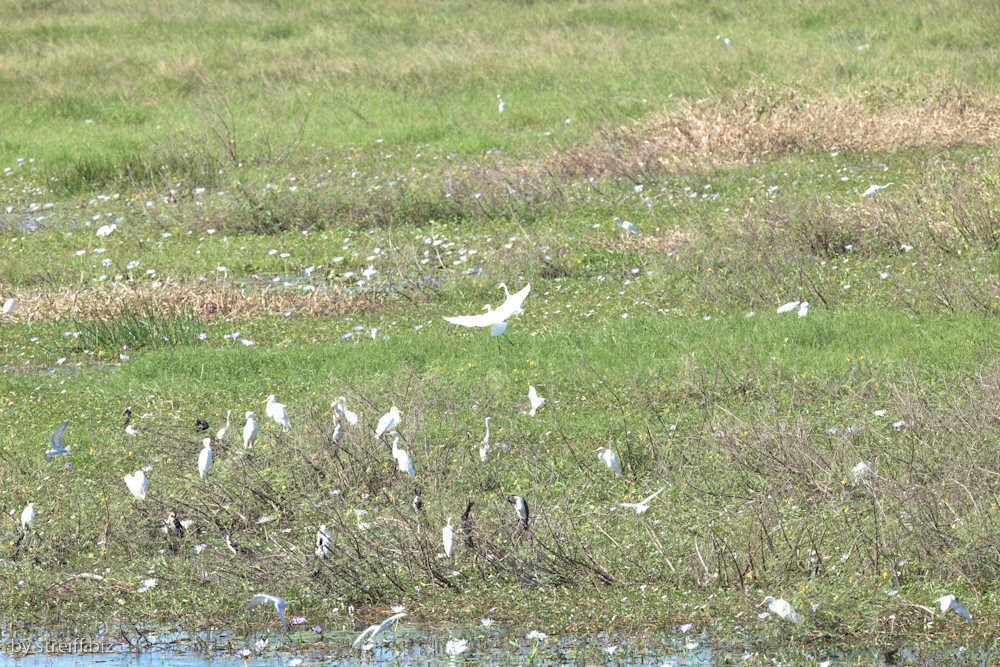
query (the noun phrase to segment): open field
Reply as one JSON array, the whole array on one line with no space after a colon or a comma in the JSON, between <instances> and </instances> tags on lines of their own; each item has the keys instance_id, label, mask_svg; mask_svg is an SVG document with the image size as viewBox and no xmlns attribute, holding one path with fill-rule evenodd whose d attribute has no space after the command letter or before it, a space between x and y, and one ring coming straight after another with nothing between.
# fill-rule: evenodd
<instances>
[{"instance_id":1,"label":"open field","mask_svg":"<svg viewBox=\"0 0 1000 667\"><path fill-rule=\"evenodd\" d=\"M712 643L784 651L791 662L840 646L887 646L915 638L929 646L988 645L999 629L1000 365L995 333L1000 306L996 15L974 3L837 8L821 3L336 3L123 3L18 2L0 20L0 84L17 94L0 99L0 297L17 303L0 321L1 619L17 627L123 621L277 625L273 616L243 610L253 592L283 595L292 615L329 628L352 629L351 604L366 621L404 603L413 620L432 624L480 619L556 632L671 632L689 622ZM501 303L499 283L531 293L501 339L443 321ZM402 473L371 430L392 404L403 413L400 444L413 458L416 480ZM200 479L198 418L218 430L233 412L230 435L213 445L214 467ZM806 619L798 628L758 614L765 595L788 598ZM331 402L342 395L362 419L334 443ZM441 528L475 506L451 558L441 557ZM975 622L929 613L947 592L966 600ZM288 405L293 430L285 435L263 412L269 393ZM70 455L45 462L50 434L66 419ZM121 478L147 466L149 496L135 501ZM262 433L250 451L240 438L245 410L256 412ZM530 531L524 531L507 499L513 493L529 499ZM330 527L335 547L325 559L312 553L319 525ZM600 446L617 451L624 473L615 478L596 458ZM27 549L18 517L30 500L38 512ZM608 504L636 501L663 487L644 515ZM181 536L160 530L170 511L191 524ZM526 415L529 384L548 400L533 418ZM775 312L788 301L809 301L808 316ZM490 454L479 457L485 417L492 417ZM121 413L129 405L140 433L125 434ZM852 479L851 469L867 460L874 476ZM615 216L634 222L641 235L620 232ZM864 198L870 184L894 185ZM425 505L413 510L415 484Z\"/></svg>"}]
</instances>

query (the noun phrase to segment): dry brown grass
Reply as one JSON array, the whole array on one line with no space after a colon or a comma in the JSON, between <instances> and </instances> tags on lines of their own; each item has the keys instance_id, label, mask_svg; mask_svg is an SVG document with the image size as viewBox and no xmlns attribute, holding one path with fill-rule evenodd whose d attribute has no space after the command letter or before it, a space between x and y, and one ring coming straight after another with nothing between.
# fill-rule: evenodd
<instances>
[{"instance_id":1,"label":"dry brown grass","mask_svg":"<svg viewBox=\"0 0 1000 667\"><path fill-rule=\"evenodd\" d=\"M185 313L208 320L219 318L236 319L276 315L289 311L316 316L337 316L376 304L373 298L350 294L338 286L308 291L296 290L282 291L242 289L232 284L208 284L193 282L154 287L115 283L106 287L81 289L77 287L15 291L13 295L17 301L17 307L9 317L21 322L57 321L67 319L105 319L141 304L154 303L167 313Z\"/></svg>"}]
</instances>

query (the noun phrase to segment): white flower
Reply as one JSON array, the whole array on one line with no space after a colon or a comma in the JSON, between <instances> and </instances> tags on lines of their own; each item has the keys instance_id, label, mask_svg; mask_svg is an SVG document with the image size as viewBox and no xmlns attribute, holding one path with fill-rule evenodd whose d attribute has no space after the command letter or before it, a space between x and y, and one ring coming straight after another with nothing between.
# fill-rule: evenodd
<instances>
[{"instance_id":1,"label":"white flower","mask_svg":"<svg viewBox=\"0 0 1000 667\"><path fill-rule=\"evenodd\" d=\"M446 647L446 653L451 656L457 656L464 652L468 649L467 640L462 639L460 640L448 640Z\"/></svg>"},{"instance_id":2,"label":"white flower","mask_svg":"<svg viewBox=\"0 0 1000 667\"><path fill-rule=\"evenodd\" d=\"M480 621L483 626L485 627L489 627L493 625L495 621L491 618L482 618Z\"/></svg>"},{"instance_id":3,"label":"white flower","mask_svg":"<svg viewBox=\"0 0 1000 667\"><path fill-rule=\"evenodd\" d=\"M603 648L602 650L610 655L612 655L617 651L619 647L616 645L611 645L613 646L608 646Z\"/></svg>"},{"instance_id":4,"label":"white flower","mask_svg":"<svg viewBox=\"0 0 1000 667\"><path fill-rule=\"evenodd\" d=\"M887 414L887 410L878 410L874 411L874 416L881 417L881 416L885 416Z\"/></svg>"},{"instance_id":5,"label":"white flower","mask_svg":"<svg viewBox=\"0 0 1000 667\"><path fill-rule=\"evenodd\" d=\"M542 632L535 630L533 630L526 635L526 639L536 639L544 641L548 638L548 635Z\"/></svg>"},{"instance_id":6,"label":"white flower","mask_svg":"<svg viewBox=\"0 0 1000 667\"><path fill-rule=\"evenodd\" d=\"M403 613L406 611L405 606L401 605L395 605L390 607L391 610L394 614Z\"/></svg>"}]
</instances>

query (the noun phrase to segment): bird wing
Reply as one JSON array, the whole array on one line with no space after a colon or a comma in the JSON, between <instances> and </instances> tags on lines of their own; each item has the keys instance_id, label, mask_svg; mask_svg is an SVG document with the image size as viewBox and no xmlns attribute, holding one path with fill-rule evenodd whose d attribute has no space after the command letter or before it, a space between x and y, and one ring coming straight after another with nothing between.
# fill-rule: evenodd
<instances>
[{"instance_id":1,"label":"bird wing","mask_svg":"<svg viewBox=\"0 0 1000 667\"><path fill-rule=\"evenodd\" d=\"M533 385L530 385L528 392L529 401L534 405L538 400L538 395L536 390Z\"/></svg>"},{"instance_id":2,"label":"bird wing","mask_svg":"<svg viewBox=\"0 0 1000 667\"><path fill-rule=\"evenodd\" d=\"M66 421L51 435L51 441L53 450L58 450L62 449L62 438L63 434L67 427L70 422Z\"/></svg>"},{"instance_id":3,"label":"bird wing","mask_svg":"<svg viewBox=\"0 0 1000 667\"><path fill-rule=\"evenodd\" d=\"M400 619L407 616L406 612L393 615L383 621L378 627L377 633L383 631Z\"/></svg>"},{"instance_id":4,"label":"bird wing","mask_svg":"<svg viewBox=\"0 0 1000 667\"><path fill-rule=\"evenodd\" d=\"M258 594L252 597L247 607L247 610L252 610L262 604L273 603L274 597L269 595L263 594Z\"/></svg>"},{"instance_id":5,"label":"bird wing","mask_svg":"<svg viewBox=\"0 0 1000 667\"><path fill-rule=\"evenodd\" d=\"M777 313L789 312L799 306L800 302L798 301L793 301L784 304L777 309Z\"/></svg>"},{"instance_id":6,"label":"bird wing","mask_svg":"<svg viewBox=\"0 0 1000 667\"><path fill-rule=\"evenodd\" d=\"M523 288L506 299L504 303L487 315L494 315L494 322L503 322L513 315L522 311L521 305L529 294L531 287L530 283Z\"/></svg>"},{"instance_id":7,"label":"bird wing","mask_svg":"<svg viewBox=\"0 0 1000 667\"><path fill-rule=\"evenodd\" d=\"M955 597L951 602L951 607L962 617L969 621L973 620L972 619L971 615L968 611L963 601Z\"/></svg>"},{"instance_id":8,"label":"bird wing","mask_svg":"<svg viewBox=\"0 0 1000 667\"><path fill-rule=\"evenodd\" d=\"M491 312L475 315L463 316L443 317L444 320L453 324L466 327L482 327L491 326L501 320L496 320L496 313L499 311L489 311Z\"/></svg>"},{"instance_id":9,"label":"bird wing","mask_svg":"<svg viewBox=\"0 0 1000 667\"><path fill-rule=\"evenodd\" d=\"M643 503L641 504L646 504L652 500L663 491L667 487L663 487L657 491L641 501Z\"/></svg>"},{"instance_id":10,"label":"bird wing","mask_svg":"<svg viewBox=\"0 0 1000 667\"><path fill-rule=\"evenodd\" d=\"M381 626L375 625L371 625L362 632L356 639L351 646L356 647L370 634L373 636L377 633Z\"/></svg>"},{"instance_id":11,"label":"bird wing","mask_svg":"<svg viewBox=\"0 0 1000 667\"><path fill-rule=\"evenodd\" d=\"M626 508L630 508L634 509L639 507L639 504L635 503L608 503L609 505L621 507Z\"/></svg>"}]
</instances>

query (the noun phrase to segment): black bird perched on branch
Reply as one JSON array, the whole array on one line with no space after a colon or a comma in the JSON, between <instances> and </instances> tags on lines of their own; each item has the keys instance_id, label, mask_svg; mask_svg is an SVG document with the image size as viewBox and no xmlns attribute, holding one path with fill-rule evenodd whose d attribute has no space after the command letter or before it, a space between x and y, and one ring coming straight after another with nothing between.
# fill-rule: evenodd
<instances>
[{"instance_id":1,"label":"black bird perched on branch","mask_svg":"<svg viewBox=\"0 0 1000 667\"><path fill-rule=\"evenodd\" d=\"M197 418L195 422L195 426L196 430L200 432L205 431L209 429L209 423L205 420L201 418Z\"/></svg>"},{"instance_id":2,"label":"black bird perched on branch","mask_svg":"<svg viewBox=\"0 0 1000 667\"><path fill-rule=\"evenodd\" d=\"M528 529L529 517L529 509L527 501L523 497L516 495L512 495L508 497L508 502L514 505L514 508L523 524L526 531Z\"/></svg>"},{"instance_id":3,"label":"black bird perched on branch","mask_svg":"<svg viewBox=\"0 0 1000 667\"><path fill-rule=\"evenodd\" d=\"M460 527L463 534L466 547L470 548L474 548L474 541L472 535L472 526L470 513L474 503L473 501L469 501L468 505L460 520Z\"/></svg>"}]
</instances>

